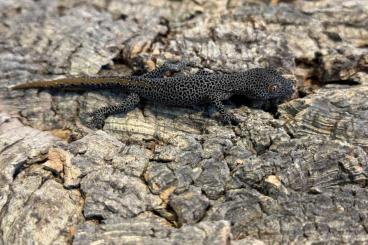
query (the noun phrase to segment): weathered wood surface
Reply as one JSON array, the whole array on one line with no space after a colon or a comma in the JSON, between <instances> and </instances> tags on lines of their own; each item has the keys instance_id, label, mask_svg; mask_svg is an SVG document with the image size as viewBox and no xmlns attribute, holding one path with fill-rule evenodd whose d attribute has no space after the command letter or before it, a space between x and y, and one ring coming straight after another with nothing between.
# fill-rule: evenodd
<instances>
[{"instance_id":1,"label":"weathered wood surface","mask_svg":"<svg viewBox=\"0 0 368 245\"><path fill-rule=\"evenodd\" d=\"M368 192L367 188L368 168L368 5L360 0L283 1L249 0L218 1L110 0L79 1L73 0L0 0L0 244L89 244L93 242L107 244L271 244L300 242L368 243ZM297 90L292 100L280 106L277 115L233 103L228 106L243 121L238 127L219 125L211 107L175 108L145 103L125 116L117 115L108 117L103 130L91 131L82 126L86 112L110 103L117 103L124 93L119 91L9 91L9 87L14 84L66 74L129 73L142 72L175 57L192 61L199 67L221 72L264 66L274 66L295 81Z\"/></svg>"}]
</instances>

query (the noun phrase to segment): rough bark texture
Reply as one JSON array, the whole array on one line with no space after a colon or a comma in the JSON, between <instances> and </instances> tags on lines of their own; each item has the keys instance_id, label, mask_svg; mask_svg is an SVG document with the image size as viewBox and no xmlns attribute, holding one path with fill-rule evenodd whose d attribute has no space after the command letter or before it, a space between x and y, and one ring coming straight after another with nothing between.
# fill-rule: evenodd
<instances>
[{"instance_id":1,"label":"rough bark texture","mask_svg":"<svg viewBox=\"0 0 368 245\"><path fill-rule=\"evenodd\" d=\"M88 1L66 0L0 0L0 244L199 244L360 243L368 243L368 74L368 4L360 0L281 1L253 0L212 1L194 0L171 1L157 0L100 0ZM218 123L212 107L178 108L146 103L125 115L109 116L103 130L93 131L84 128L85 113L105 105L116 103L125 95L123 91L9 91L9 87L14 84L66 74L142 73L169 59L183 59L195 62L198 67L217 72L227 72L255 67L273 66L295 81L296 92L293 99L279 106L278 113L249 108L239 97L227 105L242 122L237 126L224 126Z\"/></svg>"}]
</instances>

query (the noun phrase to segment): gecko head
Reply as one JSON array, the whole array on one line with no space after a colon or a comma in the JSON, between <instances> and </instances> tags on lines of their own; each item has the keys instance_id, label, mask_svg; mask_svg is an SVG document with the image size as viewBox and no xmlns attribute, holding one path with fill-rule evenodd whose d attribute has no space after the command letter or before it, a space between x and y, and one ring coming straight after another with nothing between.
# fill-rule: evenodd
<instances>
[{"instance_id":1,"label":"gecko head","mask_svg":"<svg viewBox=\"0 0 368 245\"><path fill-rule=\"evenodd\" d=\"M244 76L247 81L242 81L242 84L240 94L246 95L248 98L258 100L268 100L273 99L278 101L282 101L288 98L290 98L294 91L293 86L293 82L287 79L282 76L276 71L272 69L266 68L256 68L248 70Z\"/></svg>"}]
</instances>

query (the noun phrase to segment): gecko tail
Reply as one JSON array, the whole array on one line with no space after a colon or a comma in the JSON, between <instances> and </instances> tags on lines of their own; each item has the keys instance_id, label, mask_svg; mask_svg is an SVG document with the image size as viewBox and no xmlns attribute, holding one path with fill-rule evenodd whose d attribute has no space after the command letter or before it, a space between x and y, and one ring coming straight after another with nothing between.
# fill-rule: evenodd
<instances>
[{"instance_id":1,"label":"gecko tail","mask_svg":"<svg viewBox=\"0 0 368 245\"><path fill-rule=\"evenodd\" d=\"M35 81L27 83L16 85L11 88L14 90L25 89L48 88L75 88L79 87L88 88L102 88L117 87L129 83L129 79L121 77L114 77L108 76L110 77L74 77L64 78L53 80Z\"/></svg>"}]
</instances>

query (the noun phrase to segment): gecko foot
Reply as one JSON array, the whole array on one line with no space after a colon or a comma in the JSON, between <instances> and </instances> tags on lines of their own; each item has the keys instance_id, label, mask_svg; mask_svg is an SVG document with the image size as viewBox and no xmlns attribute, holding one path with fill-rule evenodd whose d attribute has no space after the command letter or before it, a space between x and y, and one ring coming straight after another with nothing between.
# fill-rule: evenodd
<instances>
[{"instance_id":1,"label":"gecko foot","mask_svg":"<svg viewBox=\"0 0 368 245\"><path fill-rule=\"evenodd\" d=\"M93 112L91 113L87 113L87 116L90 117L91 117L89 122L86 123L86 125L90 128L100 129L103 128L105 119L105 116L102 114Z\"/></svg>"},{"instance_id":2,"label":"gecko foot","mask_svg":"<svg viewBox=\"0 0 368 245\"><path fill-rule=\"evenodd\" d=\"M227 114L223 114L221 117L221 122L226 125L237 125L241 122L240 121L235 115L229 113Z\"/></svg>"}]
</instances>

